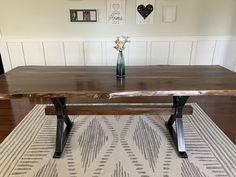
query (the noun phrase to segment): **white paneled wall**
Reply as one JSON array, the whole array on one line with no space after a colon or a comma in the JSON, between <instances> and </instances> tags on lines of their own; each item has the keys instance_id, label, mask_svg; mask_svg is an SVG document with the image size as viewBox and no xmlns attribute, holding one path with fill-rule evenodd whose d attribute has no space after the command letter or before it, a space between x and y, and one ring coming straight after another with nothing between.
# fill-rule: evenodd
<instances>
[{"instance_id":1,"label":"white paneled wall","mask_svg":"<svg viewBox=\"0 0 236 177\"><path fill-rule=\"evenodd\" d=\"M174 44L173 59L171 63L171 64L178 65L189 65L191 61L191 57L192 47L193 42L191 41L178 41L174 42Z\"/></svg>"},{"instance_id":2,"label":"white paneled wall","mask_svg":"<svg viewBox=\"0 0 236 177\"><path fill-rule=\"evenodd\" d=\"M43 46L44 48L45 61L46 65L65 65L66 63L65 59L63 43L61 42L45 42Z\"/></svg>"},{"instance_id":3,"label":"white paneled wall","mask_svg":"<svg viewBox=\"0 0 236 177\"><path fill-rule=\"evenodd\" d=\"M150 61L150 64L153 65L166 65L170 62L168 61L169 59L169 48L170 42L166 41L155 41L151 42Z\"/></svg>"},{"instance_id":4,"label":"white paneled wall","mask_svg":"<svg viewBox=\"0 0 236 177\"><path fill-rule=\"evenodd\" d=\"M71 66L76 65L74 66L79 65L84 65L85 63L83 53L83 42L64 42L64 49L65 55L66 65L70 66L71 64Z\"/></svg>"},{"instance_id":5,"label":"white paneled wall","mask_svg":"<svg viewBox=\"0 0 236 177\"><path fill-rule=\"evenodd\" d=\"M10 42L8 43L7 43L9 54L9 56L11 60L12 68L14 68L18 66L21 66L26 65L24 52L22 43L20 42Z\"/></svg>"},{"instance_id":6,"label":"white paneled wall","mask_svg":"<svg viewBox=\"0 0 236 177\"><path fill-rule=\"evenodd\" d=\"M104 53L106 57L106 65L115 65L117 61L117 51L113 48L114 44L114 42L112 41L108 41L106 42L105 43L105 49Z\"/></svg>"},{"instance_id":7,"label":"white paneled wall","mask_svg":"<svg viewBox=\"0 0 236 177\"><path fill-rule=\"evenodd\" d=\"M124 55L126 64L129 65L164 65L168 64L173 65L220 65L236 72L236 42L235 37L229 38L208 38L186 37L184 38L149 38L133 39L126 47ZM8 71L15 67L25 65L116 65L117 51L113 48L114 44L113 39L97 39L65 41L60 39L52 41L44 40L14 40L16 41L8 40L2 40L0 43L0 50L2 57L5 71Z\"/></svg>"},{"instance_id":8,"label":"white paneled wall","mask_svg":"<svg viewBox=\"0 0 236 177\"><path fill-rule=\"evenodd\" d=\"M26 65L45 65L45 61L43 47L43 43L35 42L24 42L23 45L23 52L25 56L25 59Z\"/></svg>"},{"instance_id":9,"label":"white paneled wall","mask_svg":"<svg viewBox=\"0 0 236 177\"><path fill-rule=\"evenodd\" d=\"M129 54L128 57L129 55L128 65L146 65L147 63L147 42L143 41L139 42L141 41L135 41L137 42L133 42L129 44L129 51L128 49Z\"/></svg>"},{"instance_id":10,"label":"white paneled wall","mask_svg":"<svg viewBox=\"0 0 236 177\"><path fill-rule=\"evenodd\" d=\"M195 57L193 59L193 64L198 65L209 65L213 64L215 48L216 46L216 41L210 40L208 41L197 41L197 44L195 50Z\"/></svg>"},{"instance_id":11,"label":"white paneled wall","mask_svg":"<svg viewBox=\"0 0 236 177\"><path fill-rule=\"evenodd\" d=\"M236 41L223 41L218 45L220 46L219 51L223 51L219 54L219 60L220 64L230 69L231 70L232 70L236 71Z\"/></svg>"},{"instance_id":12,"label":"white paneled wall","mask_svg":"<svg viewBox=\"0 0 236 177\"><path fill-rule=\"evenodd\" d=\"M90 66L97 65L102 65L104 64L103 59L103 48L102 41L85 41L84 44L83 49L84 47L84 55L85 65L92 65Z\"/></svg>"}]
</instances>

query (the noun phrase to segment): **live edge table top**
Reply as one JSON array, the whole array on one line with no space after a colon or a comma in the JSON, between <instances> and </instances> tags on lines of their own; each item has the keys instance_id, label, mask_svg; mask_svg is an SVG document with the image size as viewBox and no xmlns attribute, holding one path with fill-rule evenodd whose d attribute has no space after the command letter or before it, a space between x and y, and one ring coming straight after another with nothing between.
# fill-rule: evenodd
<instances>
[{"instance_id":1,"label":"live edge table top","mask_svg":"<svg viewBox=\"0 0 236 177\"><path fill-rule=\"evenodd\" d=\"M49 98L54 97L70 97L74 96L79 97L81 96L97 98L111 98L122 97L145 96L180 96L215 95L236 95L236 73L230 71L220 66L162 66L144 66L126 67L126 74L125 79L117 79L115 73L115 67L105 66L26 66L18 67L0 76L0 99L9 99L17 97L45 97Z\"/></svg>"}]
</instances>

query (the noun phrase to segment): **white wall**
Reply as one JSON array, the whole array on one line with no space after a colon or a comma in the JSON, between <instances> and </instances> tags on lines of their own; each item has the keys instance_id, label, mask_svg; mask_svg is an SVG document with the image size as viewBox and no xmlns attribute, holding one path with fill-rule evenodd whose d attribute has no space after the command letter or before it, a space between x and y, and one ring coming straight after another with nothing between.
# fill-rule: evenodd
<instances>
[{"instance_id":1,"label":"white wall","mask_svg":"<svg viewBox=\"0 0 236 177\"><path fill-rule=\"evenodd\" d=\"M236 35L236 22L235 18L236 8L236 0L156 0L155 20L153 25L135 25L135 6L136 0L126 0L126 25L110 25L106 24L106 0L37 0L0 0L0 30L1 29L3 38L21 38L25 39L34 38L79 38L98 37L102 38L107 37L113 37L119 34L126 34L133 37L148 37L171 36L221 36ZM99 19L98 23L71 23L69 19L69 9L78 9L90 8L90 9L98 9ZM162 23L162 5L177 5L177 19L176 23Z\"/></svg>"},{"instance_id":2,"label":"white wall","mask_svg":"<svg viewBox=\"0 0 236 177\"><path fill-rule=\"evenodd\" d=\"M201 64L218 64L226 67L232 70L236 71L236 44L235 40L236 32L236 0L156 0L155 20L153 25L135 25L135 6L136 0L126 0L126 25L110 25L106 24L106 0L42 0L38 1L34 0L0 0L0 34L1 32L0 50L2 57L5 70L7 71L17 66L24 65L115 65L117 54L113 48L115 36L122 34L130 36L132 41L125 51L126 65L167 64L182 64L186 65ZM89 8L98 10L99 19L97 23L71 23L69 16L69 9L78 9L84 9ZM162 5L177 5L177 19L176 23L162 23Z\"/></svg>"}]
</instances>

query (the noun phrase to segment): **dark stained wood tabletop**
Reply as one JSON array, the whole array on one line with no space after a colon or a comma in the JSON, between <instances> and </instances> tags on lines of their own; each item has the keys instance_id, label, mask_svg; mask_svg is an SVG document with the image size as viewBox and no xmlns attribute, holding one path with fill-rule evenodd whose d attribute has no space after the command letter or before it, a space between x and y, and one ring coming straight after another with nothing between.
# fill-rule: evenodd
<instances>
[{"instance_id":1,"label":"dark stained wood tabletop","mask_svg":"<svg viewBox=\"0 0 236 177\"><path fill-rule=\"evenodd\" d=\"M117 79L115 73L115 67L107 66L26 66L18 67L0 76L0 100L8 99L18 97L46 97L46 98L62 96L68 97L77 96L82 96L96 98L112 98L123 97L146 96L184 96L207 95L236 95L236 73L219 66L162 66L134 66L126 67L126 74L125 79Z\"/></svg>"}]
</instances>

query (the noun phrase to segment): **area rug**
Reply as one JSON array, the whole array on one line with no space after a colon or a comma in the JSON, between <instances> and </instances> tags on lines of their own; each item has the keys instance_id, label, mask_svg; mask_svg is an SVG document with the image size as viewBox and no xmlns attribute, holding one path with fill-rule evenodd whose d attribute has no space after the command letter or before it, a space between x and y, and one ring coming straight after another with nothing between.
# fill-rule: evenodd
<instances>
[{"instance_id":1,"label":"area rug","mask_svg":"<svg viewBox=\"0 0 236 177\"><path fill-rule=\"evenodd\" d=\"M45 105L36 105L24 119L0 145L0 176L3 177L181 177L236 177L236 147L211 120L197 104L192 104L194 111L193 115L189 116L184 116L184 127L188 159L182 159L178 157L172 139L163 123L168 119L168 116L148 116L142 115L128 116L70 116L74 123L72 131L70 135L63 154L60 159L52 159L54 149L56 125L56 116L45 116L44 111Z\"/></svg>"}]
</instances>

